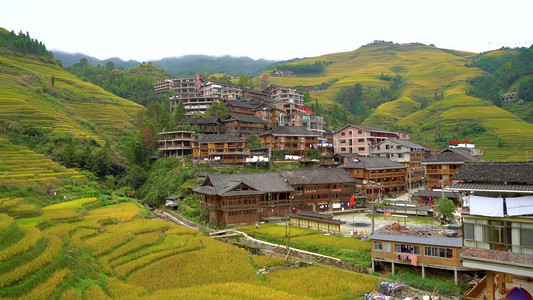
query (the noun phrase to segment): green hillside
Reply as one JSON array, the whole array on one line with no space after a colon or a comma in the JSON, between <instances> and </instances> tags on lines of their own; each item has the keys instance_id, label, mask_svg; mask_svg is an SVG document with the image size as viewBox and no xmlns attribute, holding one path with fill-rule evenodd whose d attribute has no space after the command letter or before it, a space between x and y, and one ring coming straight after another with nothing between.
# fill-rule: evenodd
<instances>
[{"instance_id":1,"label":"green hillside","mask_svg":"<svg viewBox=\"0 0 533 300\"><path fill-rule=\"evenodd\" d=\"M398 99L369 107L371 111L362 124L409 130L413 135L413 140L437 150L445 147L448 140L470 140L484 150L484 158L488 160L522 160L526 158L526 150L533 150L533 124L524 121L518 116L496 106L490 101L467 95L465 91L470 87L466 80L486 74L480 67L464 66L472 63L477 54L444 49L418 44L396 44L379 42L364 46L354 51L325 55L293 63L297 65L311 65L317 62L324 62L325 68L320 74L301 74L294 77L269 77L270 83L288 86L307 86L316 85L334 79L340 79L325 90L311 92L311 98L318 100L319 104L327 106L335 103L336 96L343 87L352 87L359 82L368 93L373 90L377 93L389 87L390 82L382 79L400 75L403 80ZM503 55L508 52L501 52L493 55Z\"/></svg>"},{"instance_id":2,"label":"green hillside","mask_svg":"<svg viewBox=\"0 0 533 300\"><path fill-rule=\"evenodd\" d=\"M67 132L77 137L93 138L101 144L106 137L119 136L123 131L134 128L132 122L137 112L142 106L125 99L116 96L92 84L82 81L59 66L49 63L44 63L31 58L0 55L0 115L9 123L27 122L40 127L50 128L56 132Z\"/></svg>"}]
</instances>

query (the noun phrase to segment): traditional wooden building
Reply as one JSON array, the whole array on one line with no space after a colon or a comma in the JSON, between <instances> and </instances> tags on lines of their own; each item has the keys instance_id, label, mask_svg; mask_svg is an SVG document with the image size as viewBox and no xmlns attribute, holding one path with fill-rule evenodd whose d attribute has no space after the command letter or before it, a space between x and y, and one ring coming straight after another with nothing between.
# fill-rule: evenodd
<instances>
[{"instance_id":1,"label":"traditional wooden building","mask_svg":"<svg viewBox=\"0 0 533 300\"><path fill-rule=\"evenodd\" d=\"M246 145L246 141L242 139L237 135L232 134L204 134L194 141L193 146L193 154L195 158L210 161L231 164L242 164L246 162L246 158L249 154L249 151Z\"/></svg>"},{"instance_id":2,"label":"traditional wooden building","mask_svg":"<svg viewBox=\"0 0 533 300\"><path fill-rule=\"evenodd\" d=\"M220 132L221 122L220 118L216 117L210 117L200 116L202 117L194 118L190 117L186 118L182 121L177 124L179 128L184 128L188 125L192 126L196 125L199 129L199 133L204 134L217 134Z\"/></svg>"},{"instance_id":3,"label":"traditional wooden building","mask_svg":"<svg viewBox=\"0 0 533 300\"><path fill-rule=\"evenodd\" d=\"M199 197L200 203L209 210L211 223L220 224L251 223L271 217L277 217L288 216L290 212L303 211L333 210L334 203L348 202L355 189L355 180L342 170L338 169L318 169L285 170L271 173L233 174L209 174L207 178L202 185L194 189L195 194Z\"/></svg>"},{"instance_id":4,"label":"traditional wooden building","mask_svg":"<svg viewBox=\"0 0 533 300\"><path fill-rule=\"evenodd\" d=\"M319 140L319 134L310 131L304 127L273 126L273 127L259 135L262 147L263 148L270 149L270 151L281 150L297 151L298 152L308 151L313 149L317 149Z\"/></svg>"},{"instance_id":5,"label":"traditional wooden building","mask_svg":"<svg viewBox=\"0 0 533 300\"><path fill-rule=\"evenodd\" d=\"M479 159L468 154L467 152L457 148L447 148L423 160L422 161L427 179L427 187L432 190L436 188L444 188L452 183L451 177L463 166L465 162L479 162Z\"/></svg>"},{"instance_id":6,"label":"traditional wooden building","mask_svg":"<svg viewBox=\"0 0 533 300\"><path fill-rule=\"evenodd\" d=\"M482 281L467 297L476 298L484 297L489 300L506 298L511 299L510 291L517 287L526 290L529 294L533 294L533 231L533 162L479 162L465 163L452 178L454 182L448 189L467 193L468 197L465 201L462 214L463 245L462 256L464 266L485 270L486 276Z\"/></svg>"},{"instance_id":7,"label":"traditional wooden building","mask_svg":"<svg viewBox=\"0 0 533 300\"><path fill-rule=\"evenodd\" d=\"M461 231L455 230L448 230L425 226L426 227L406 227L396 223L386 226L374 232L371 237L372 245L372 267L375 271L375 262L382 262L390 263L392 268L392 274L395 275L395 264L407 264L421 267L422 277L425 278L425 272L426 268L432 268L450 270L454 271L454 278L457 285L458 279L458 271L466 271L471 269L463 266L461 259L461 252L462 246Z\"/></svg>"},{"instance_id":8,"label":"traditional wooden building","mask_svg":"<svg viewBox=\"0 0 533 300\"><path fill-rule=\"evenodd\" d=\"M347 222L336 219L333 219L333 214L329 213L325 213L305 212L298 211L298 212L289 214L289 225L294 226L307 228L316 229L320 231L341 233L341 225Z\"/></svg>"},{"instance_id":9,"label":"traditional wooden building","mask_svg":"<svg viewBox=\"0 0 533 300\"><path fill-rule=\"evenodd\" d=\"M192 144L195 139L195 131L171 131L169 132L163 132L159 133L160 138L158 141L159 145L157 150L162 151L164 157L182 157L192 155L193 144Z\"/></svg>"},{"instance_id":10,"label":"traditional wooden building","mask_svg":"<svg viewBox=\"0 0 533 300\"><path fill-rule=\"evenodd\" d=\"M430 150L421 145L415 143L408 140L396 139L391 138L375 145L371 146L371 155L386 157L393 161L401 163L407 167L407 171L408 185L410 182L412 188L414 188L422 186L422 182L424 175L424 169L422 165L422 160L430 156Z\"/></svg>"},{"instance_id":11,"label":"traditional wooden building","mask_svg":"<svg viewBox=\"0 0 533 300\"><path fill-rule=\"evenodd\" d=\"M236 134L245 139L249 135L252 133L258 135L265 131L265 122L259 118L257 118L254 113L250 114L243 114L231 113L221 122L225 127L225 133L231 133Z\"/></svg>"},{"instance_id":12,"label":"traditional wooden building","mask_svg":"<svg viewBox=\"0 0 533 300\"><path fill-rule=\"evenodd\" d=\"M407 167L399 163L391 161L391 160L385 157L358 157L357 159L348 163L344 164L338 167L344 169L353 177L363 181L362 188L366 192L368 201L372 198L377 199L381 193L381 195L385 195L390 192L397 194L402 194L406 192L406 174Z\"/></svg>"},{"instance_id":13,"label":"traditional wooden building","mask_svg":"<svg viewBox=\"0 0 533 300\"><path fill-rule=\"evenodd\" d=\"M325 167L336 167L345 164L349 163L350 161L354 161L360 155L358 155L354 153L340 153L334 154L326 153L322 154L321 152L320 162L320 166Z\"/></svg>"},{"instance_id":14,"label":"traditional wooden building","mask_svg":"<svg viewBox=\"0 0 533 300\"><path fill-rule=\"evenodd\" d=\"M300 211L311 211L315 212L320 211L327 211L340 210L344 207L349 207L348 203L351 197L356 191L356 183L358 182L345 171L341 169L313 168L305 169L287 169L278 171L295 190L292 194L293 200L292 204L294 208Z\"/></svg>"},{"instance_id":15,"label":"traditional wooden building","mask_svg":"<svg viewBox=\"0 0 533 300\"><path fill-rule=\"evenodd\" d=\"M391 138L399 139L399 133L389 131L379 127L359 125L353 125L349 124L336 131L333 136L333 145L335 153L355 153L364 156L370 155L370 147Z\"/></svg>"}]
</instances>

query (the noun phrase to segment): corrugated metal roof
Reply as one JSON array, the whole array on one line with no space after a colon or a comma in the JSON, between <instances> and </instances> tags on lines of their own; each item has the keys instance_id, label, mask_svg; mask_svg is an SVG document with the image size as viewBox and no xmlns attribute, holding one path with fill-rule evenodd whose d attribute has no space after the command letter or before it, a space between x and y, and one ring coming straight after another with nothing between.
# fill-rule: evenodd
<instances>
[{"instance_id":1,"label":"corrugated metal roof","mask_svg":"<svg viewBox=\"0 0 533 300\"><path fill-rule=\"evenodd\" d=\"M424 245L428 245L448 247L462 247L462 239L459 231L459 237L426 236L421 235L421 231L422 232L426 231L427 227L414 228L410 228L414 234L398 233L393 233L385 232L385 229L389 226L386 226L374 232L371 237L372 240L379 240L406 243Z\"/></svg>"}]
</instances>

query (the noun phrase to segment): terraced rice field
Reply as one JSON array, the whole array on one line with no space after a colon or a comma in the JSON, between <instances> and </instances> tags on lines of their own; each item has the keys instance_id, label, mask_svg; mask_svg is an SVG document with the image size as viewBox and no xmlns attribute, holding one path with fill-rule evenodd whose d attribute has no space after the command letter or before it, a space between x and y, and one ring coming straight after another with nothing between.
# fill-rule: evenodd
<instances>
[{"instance_id":1,"label":"terraced rice field","mask_svg":"<svg viewBox=\"0 0 533 300\"><path fill-rule=\"evenodd\" d=\"M142 106L128 100L116 96L94 85L80 80L61 67L27 58L1 55L0 60L0 114L5 121L12 122L28 122L39 127L49 128L57 132L66 132L76 137L94 138L98 143L103 143L102 136L108 135L117 136L123 131L134 128L132 122L137 112ZM55 85L51 85L52 75L55 79Z\"/></svg>"},{"instance_id":2,"label":"terraced rice field","mask_svg":"<svg viewBox=\"0 0 533 300\"><path fill-rule=\"evenodd\" d=\"M256 270L265 266L274 267L282 264L284 260L262 256L251 255L242 249L208 238L197 231L168 222L146 219L140 216L141 207L131 202L120 202L103 208L97 198L89 197L33 209L38 211L37 215L26 218L18 216L14 211L28 209L28 199L16 198L0 198L0 298L48 299L136 299L140 298L237 299L245 298L270 299L277 297L284 299L338 299L358 296L376 287L377 278L365 275L320 267L309 267L298 270L289 270L273 272L257 277ZM336 280L318 280L325 275ZM301 238L310 237L302 232ZM306 291L302 292L301 286L306 286Z\"/></svg>"},{"instance_id":3,"label":"terraced rice field","mask_svg":"<svg viewBox=\"0 0 533 300\"><path fill-rule=\"evenodd\" d=\"M76 179L82 179L85 177L75 170L66 168L42 155L29 150L25 150L18 146L12 144L7 140L0 138L0 184L32 182L48 182L55 181L67 178Z\"/></svg>"}]
</instances>

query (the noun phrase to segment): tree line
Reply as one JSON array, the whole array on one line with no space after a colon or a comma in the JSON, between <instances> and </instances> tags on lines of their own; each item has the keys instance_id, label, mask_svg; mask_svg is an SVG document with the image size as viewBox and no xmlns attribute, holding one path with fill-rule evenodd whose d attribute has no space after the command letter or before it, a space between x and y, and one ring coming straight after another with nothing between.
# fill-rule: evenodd
<instances>
[{"instance_id":1,"label":"tree line","mask_svg":"<svg viewBox=\"0 0 533 300\"><path fill-rule=\"evenodd\" d=\"M45 45L41 42L36 39L31 38L27 31L25 35L21 30L17 35L12 31L8 33L6 31L0 31L0 47L5 47L20 53L29 54L33 54L49 58L53 58L52 52L48 51Z\"/></svg>"}]
</instances>

